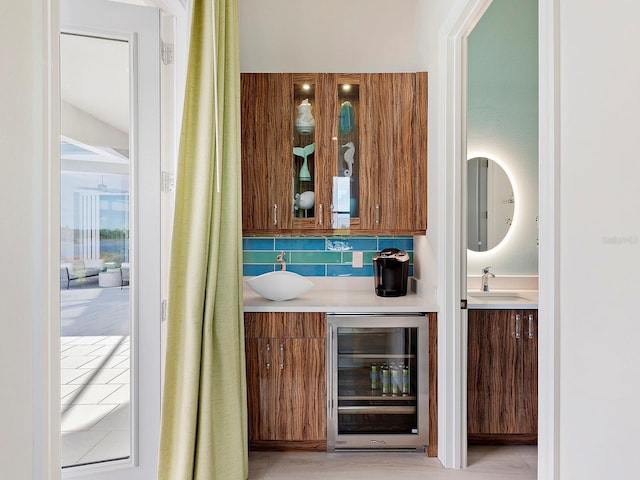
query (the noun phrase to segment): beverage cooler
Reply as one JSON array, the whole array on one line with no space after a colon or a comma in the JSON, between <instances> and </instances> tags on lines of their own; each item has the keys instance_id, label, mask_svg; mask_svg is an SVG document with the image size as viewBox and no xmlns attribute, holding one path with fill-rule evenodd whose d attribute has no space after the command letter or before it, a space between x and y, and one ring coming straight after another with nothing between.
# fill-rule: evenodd
<instances>
[{"instance_id":1,"label":"beverage cooler","mask_svg":"<svg viewBox=\"0 0 640 480\"><path fill-rule=\"evenodd\" d=\"M327 392L327 452L342 449L407 449L424 450L428 442L428 317L424 314L383 315L329 314L328 319Z\"/></svg>"}]
</instances>

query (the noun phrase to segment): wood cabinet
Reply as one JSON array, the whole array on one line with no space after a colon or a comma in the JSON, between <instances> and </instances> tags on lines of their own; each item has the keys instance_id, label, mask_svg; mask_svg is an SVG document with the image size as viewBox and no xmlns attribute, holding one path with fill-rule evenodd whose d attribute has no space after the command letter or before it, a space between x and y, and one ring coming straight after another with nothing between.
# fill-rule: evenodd
<instances>
[{"instance_id":1,"label":"wood cabinet","mask_svg":"<svg viewBox=\"0 0 640 480\"><path fill-rule=\"evenodd\" d=\"M306 74L246 73L241 75L241 91L243 230L245 234L307 232L311 230L330 233L346 229L366 233L424 234L426 230L427 108L427 73L350 74L318 73ZM307 101L315 122L313 128L299 128L297 118L301 104ZM306 192L313 192L312 204L303 205L300 196ZM346 186L348 199L339 194Z\"/></svg>"},{"instance_id":2,"label":"wood cabinet","mask_svg":"<svg viewBox=\"0 0 640 480\"><path fill-rule=\"evenodd\" d=\"M403 231L407 232L426 231L426 212L427 104L427 73L399 73L395 74L367 74L362 76L361 91L363 118L361 132L362 171L361 194L361 228L365 230Z\"/></svg>"},{"instance_id":3,"label":"wood cabinet","mask_svg":"<svg viewBox=\"0 0 640 480\"><path fill-rule=\"evenodd\" d=\"M537 328L537 310L479 310L469 310L468 321L468 440L474 443L537 443L537 353L538 349Z\"/></svg>"},{"instance_id":4,"label":"wood cabinet","mask_svg":"<svg viewBox=\"0 0 640 480\"><path fill-rule=\"evenodd\" d=\"M324 313L312 313L269 312L269 313L245 313L245 341L247 365L247 378L249 442L251 449L286 450L311 450L322 451L326 449L326 319Z\"/></svg>"}]
</instances>

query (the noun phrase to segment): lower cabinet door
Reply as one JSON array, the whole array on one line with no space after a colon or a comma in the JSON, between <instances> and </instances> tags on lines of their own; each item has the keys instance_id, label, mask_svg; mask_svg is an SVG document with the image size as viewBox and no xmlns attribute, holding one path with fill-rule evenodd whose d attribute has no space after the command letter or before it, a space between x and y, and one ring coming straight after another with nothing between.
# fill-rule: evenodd
<instances>
[{"instance_id":1,"label":"lower cabinet door","mask_svg":"<svg viewBox=\"0 0 640 480\"><path fill-rule=\"evenodd\" d=\"M277 439L281 440L302 441L313 440L326 441L326 374L325 355L326 343L325 339L289 339L278 339L277 352L279 364L277 370L278 377L276 390L277 394L275 413L275 430Z\"/></svg>"},{"instance_id":2,"label":"lower cabinet door","mask_svg":"<svg viewBox=\"0 0 640 480\"><path fill-rule=\"evenodd\" d=\"M537 443L538 403L538 367L537 310L469 310L468 323L468 435L470 442L493 443Z\"/></svg>"},{"instance_id":3,"label":"lower cabinet door","mask_svg":"<svg viewBox=\"0 0 640 480\"><path fill-rule=\"evenodd\" d=\"M521 363L519 359L519 341L515 334L516 325L510 310L470 310L468 324L468 434L514 434L520 432L520 395Z\"/></svg>"},{"instance_id":4,"label":"lower cabinet door","mask_svg":"<svg viewBox=\"0 0 640 480\"><path fill-rule=\"evenodd\" d=\"M520 432L523 434L529 434L537 439L538 423L538 314L537 310L525 310L522 315L523 323L522 350L522 398L520 407L521 413L521 425Z\"/></svg>"},{"instance_id":5,"label":"lower cabinet door","mask_svg":"<svg viewBox=\"0 0 640 480\"><path fill-rule=\"evenodd\" d=\"M274 339L245 338L247 385L248 428L250 441L263 440L273 440L277 439L275 428L276 423L275 419L276 415L277 381L276 369L278 366L273 364L272 348Z\"/></svg>"},{"instance_id":6,"label":"lower cabinet door","mask_svg":"<svg viewBox=\"0 0 640 480\"><path fill-rule=\"evenodd\" d=\"M326 440L326 371L325 358L326 340L322 338L246 338L248 420L249 436L250 442L272 441L317 441L323 444Z\"/></svg>"}]
</instances>

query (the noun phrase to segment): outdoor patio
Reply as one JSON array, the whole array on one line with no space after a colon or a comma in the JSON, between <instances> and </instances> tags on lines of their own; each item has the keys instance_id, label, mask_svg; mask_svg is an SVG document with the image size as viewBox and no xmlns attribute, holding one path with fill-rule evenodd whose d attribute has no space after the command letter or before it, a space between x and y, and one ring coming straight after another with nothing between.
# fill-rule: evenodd
<instances>
[{"instance_id":1,"label":"outdoor patio","mask_svg":"<svg viewBox=\"0 0 640 480\"><path fill-rule=\"evenodd\" d=\"M130 453L130 394L129 287L99 288L96 279L61 291L61 403L62 465L67 466L128 457Z\"/></svg>"}]
</instances>

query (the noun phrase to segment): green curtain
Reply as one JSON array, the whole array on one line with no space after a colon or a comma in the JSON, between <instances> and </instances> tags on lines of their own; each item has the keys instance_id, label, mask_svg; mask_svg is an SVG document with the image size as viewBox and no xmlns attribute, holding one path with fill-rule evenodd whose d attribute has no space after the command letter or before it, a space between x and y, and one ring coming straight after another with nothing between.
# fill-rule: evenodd
<instances>
[{"instance_id":1,"label":"green curtain","mask_svg":"<svg viewBox=\"0 0 640 480\"><path fill-rule=\"evenodd\" d=\"M171 256L166 355L158 475L160 479L243 480L248 477L248 456L242 286L240 138L240 86L237 0L194 0L184 112L181 135Z\"/></svg>"}]
</instances>

